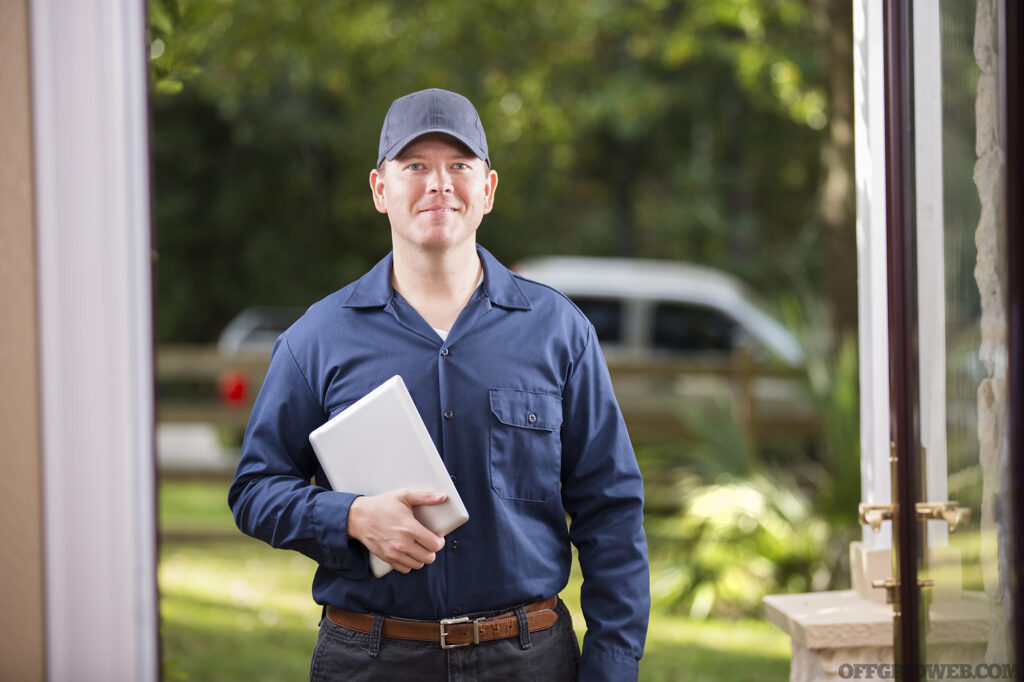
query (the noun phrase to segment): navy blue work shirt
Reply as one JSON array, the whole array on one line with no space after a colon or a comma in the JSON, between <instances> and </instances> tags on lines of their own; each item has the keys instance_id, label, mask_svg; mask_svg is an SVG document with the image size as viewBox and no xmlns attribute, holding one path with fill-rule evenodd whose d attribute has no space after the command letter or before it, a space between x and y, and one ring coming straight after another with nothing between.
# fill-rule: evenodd
<instances>
[{"instance_id":1,"label":"navy blue work shirt","mask_svg":"<svg viewBox=\"0 0 1024 682\"><path fill-rule=\"evenodd\" d=\"M312 591L317 603L398 617L434 620L548 598L566 587L571 563L570 541L577 547L584 580L580 599L587 624L579 680L635 680L645 641L650 601L646 540L642 524L643 491L642 480L593 327L570 301L554 290L510 272L483 248L478 247L485 277L443 340L392 287L390 253L362 278L318 302L278 339L246 432L229 502L240 530L275 546L299 551L319 563ZM395 374L401 375L469 513L469 521L449 534L434 563L404 575L393 571L378 580L371 575L366 547L346 534L348 510L356 494L331 490L307 438L311 431Z\"/></svg>"}]
</instances>

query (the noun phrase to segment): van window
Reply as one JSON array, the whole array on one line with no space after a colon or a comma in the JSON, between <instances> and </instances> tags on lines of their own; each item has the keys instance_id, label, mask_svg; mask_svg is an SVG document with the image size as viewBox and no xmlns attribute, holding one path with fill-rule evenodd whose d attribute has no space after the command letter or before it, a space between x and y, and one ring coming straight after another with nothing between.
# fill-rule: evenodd
<instances>
[{"instance_id":1,"label":"van window","mask_svg":"<svg viewBox=\"0 0 1024 682\"><path fill-rule=\"evenodd\" d=\"M620 343L623 337L622 322L623 314L621 300L606 298L573 297L573 301L590 321L594 326L599 342Z\"/></svg>"},{"instance_id":2,"label":"van window","mask_svg":"<svg viewBox=\"0 0 1024 682\"><path fill-rule=\"evenodd\" d=\"M710 308L686 304L672 303L662 303L655 306L652 344L655 349L672 351L728 353L732 351L737 325L734 320Z\"/></svg>"}]
</instances>

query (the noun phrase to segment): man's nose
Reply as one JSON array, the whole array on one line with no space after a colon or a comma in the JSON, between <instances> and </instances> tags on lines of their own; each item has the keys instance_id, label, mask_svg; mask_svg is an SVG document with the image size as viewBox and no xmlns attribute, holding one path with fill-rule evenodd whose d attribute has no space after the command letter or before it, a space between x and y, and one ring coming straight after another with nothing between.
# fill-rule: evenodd
<instances>
[{"instance_id":1,"label":"man's nose","mask_svg":"<svg viewBox=\"0 0 1024 682\"><path fill-rule=\"evenodd\" d=\"M453 191L453 187L450 174L446 168L439 167L430 175L430 182L427 189L432 192L447 193Z\"/></svg>"}]
</instances>

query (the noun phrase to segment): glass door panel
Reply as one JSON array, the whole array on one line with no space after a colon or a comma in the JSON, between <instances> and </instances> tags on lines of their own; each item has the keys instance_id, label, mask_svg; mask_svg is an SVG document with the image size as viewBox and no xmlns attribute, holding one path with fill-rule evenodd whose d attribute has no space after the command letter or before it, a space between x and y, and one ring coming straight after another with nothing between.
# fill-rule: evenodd
<instances>
[{"instance_id":1,"label":"glass door panel","mask_svg":"<svg viewBox=\"0 0 1024 682\"><path fill-rule=\"evenodd\" d=\"M999 1L995 0L917 0L912 5L915 193L921 461L923 465L917 516L923 526L918 572L922 603L923 665L959 665L956 674L971 678L1005 678L1001 665L1011 663L1009 624L1011 568L1009 564L1007 356L1004 189L1004 97L1000 87Z\"/></svg>"}]
</instances>

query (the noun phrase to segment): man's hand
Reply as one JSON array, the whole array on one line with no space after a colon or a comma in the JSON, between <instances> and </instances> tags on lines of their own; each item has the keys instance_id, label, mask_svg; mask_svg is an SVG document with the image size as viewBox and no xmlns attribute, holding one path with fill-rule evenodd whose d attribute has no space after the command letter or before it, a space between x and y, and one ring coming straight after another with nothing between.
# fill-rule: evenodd
<instances>
[{"instance_id":1,"label":"man's hand","mask_svg":"<svg viewBox=\"0 0 1024 682\"><path fill-rule=\"evenodd\" d=\"M413 515L412 510L415 506L441 504L448 498L444 495L430 492L404 489L373 496L358 497L352 503L349 510L347 532L349 536L360 541L373 553L403 574L433 562L437 553L444 545L444 539L423 526Z\"/></svg>"}]
</instances>

